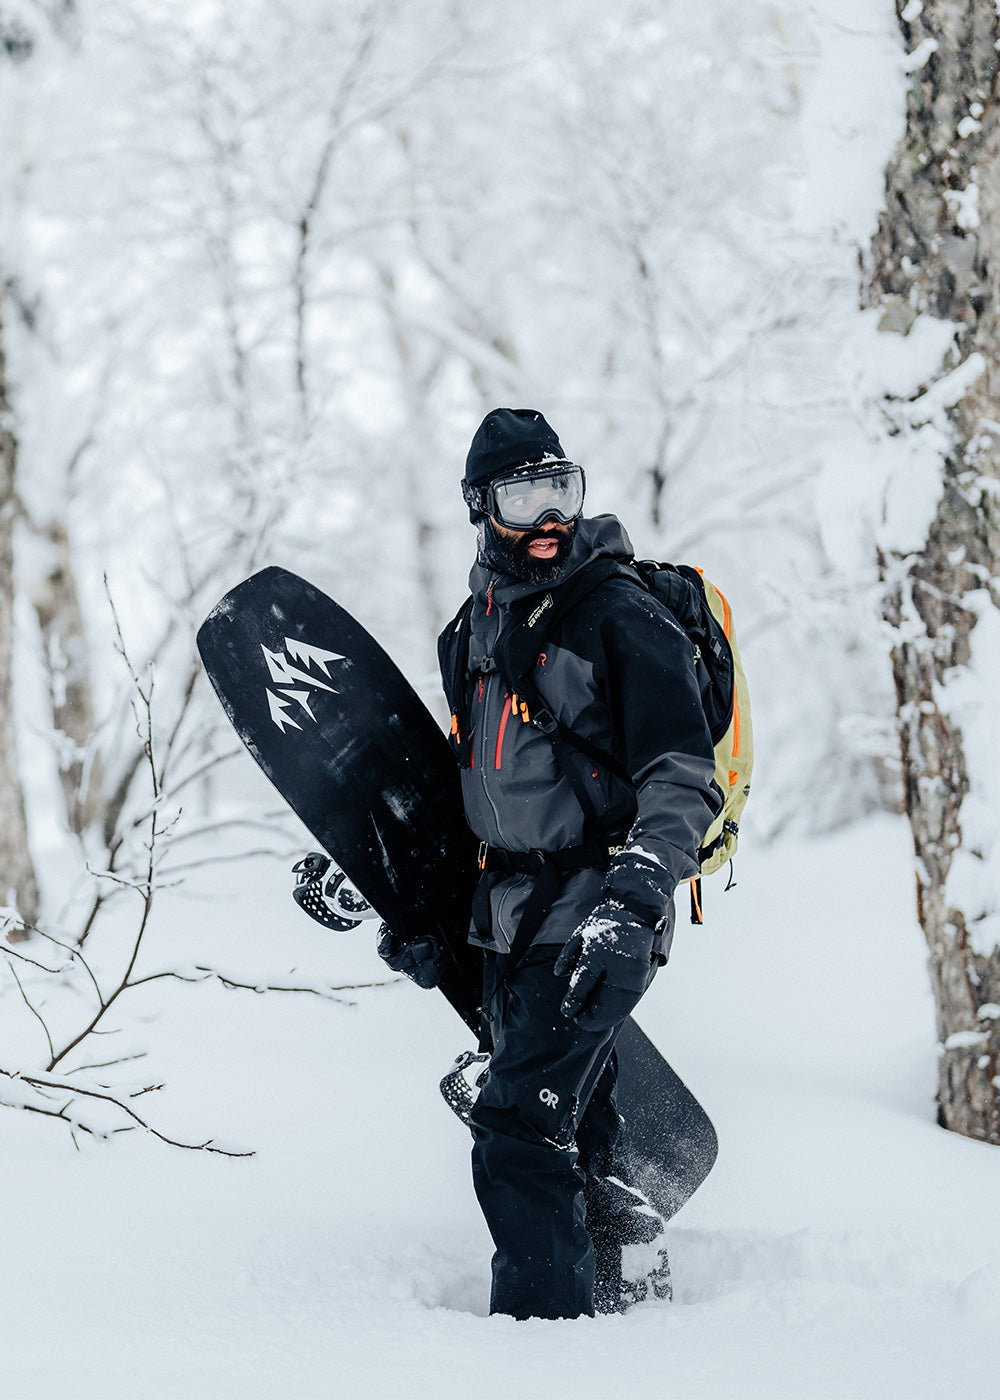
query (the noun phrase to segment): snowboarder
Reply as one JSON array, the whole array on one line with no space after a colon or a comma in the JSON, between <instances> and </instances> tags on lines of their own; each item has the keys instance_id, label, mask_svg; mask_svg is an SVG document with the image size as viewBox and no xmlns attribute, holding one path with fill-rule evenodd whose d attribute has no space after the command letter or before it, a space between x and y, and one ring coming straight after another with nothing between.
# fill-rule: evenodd
<instances>
[{"instance_id":1,"label":"snowboarder","mask_svg":"<svg viewBox=\"0 0 1000 1400\"><path fill-rule=\"evenodd\" d=\"M519 1317L568 1318L621 1309L638 1295L622 1272L622 1244L654 1242L663 1224L638 1190L615 1174L615 1038L669 953L674 924L673 893L679 882L699 873L699 843L722 805L711 740L696 685L692 645L668 612L629 575L632 545L615 516L583 517L585 478L540 412L500 408L489 413L472 439L462 490L478 533L478 557L471 574L472 599L438 641L443 681L454 711L452 738L460 762L466 819L482 843L480 880L470 938L485 950L484 1039L493 1048L488 1073L472 1112L474 1187L494 1242L491 1311ZM558 612L560 596L575 597L534 660L528 696L511 692L508 657L547 608ZM430 938L402 946L383 927L378 949L389 966L427 987L436 983L441 951ZM612 769L561 739L565 730L616 761ZM598 585L569 595L596 560L606 560Z\"/></svg>"}]
</instances>

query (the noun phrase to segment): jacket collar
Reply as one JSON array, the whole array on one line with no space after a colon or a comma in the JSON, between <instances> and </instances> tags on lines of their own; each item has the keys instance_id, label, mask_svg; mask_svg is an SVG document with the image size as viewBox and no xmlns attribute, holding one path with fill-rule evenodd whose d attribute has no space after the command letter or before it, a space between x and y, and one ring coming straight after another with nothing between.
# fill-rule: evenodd
<instances>
[{"instance_id":1,"label":"jacket collar","mask_svg":"<svg viewBox=\"0 0 1000 1400\"><path fill-rule=\"evenodd\" d=\"M572 577L581 568L600 556L610 556L629 563L634 554L630 539L617 517L608 514L579 520L568 560L558 579L550 583L535 583L518 579L478 562L472 568L469 580L476 607L499 606L503 611L520 600L557 589Z\"/></svg>"}]
</instances>

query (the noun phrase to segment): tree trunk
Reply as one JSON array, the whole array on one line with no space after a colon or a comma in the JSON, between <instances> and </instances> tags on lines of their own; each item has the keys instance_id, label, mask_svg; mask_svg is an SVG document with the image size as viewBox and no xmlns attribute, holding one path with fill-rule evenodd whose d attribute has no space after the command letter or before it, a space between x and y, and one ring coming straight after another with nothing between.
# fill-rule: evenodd
<instances>
[{"instance_id":1,"label":"tree trunk","mask_svg":"<svg viewBox=\"0 0 1000 1400\"><path fill-rule=\"evenodd\" d=\"M991 856L1000 856L996 827L984 835L982 812L996 813L995 772L976 771L980 758L963 729L970 691L995 711L982 669L982 622L1000 603L997 575L1000 533L1000 117L997 74L1000 21L992 0L896 0L911 71L905 135L886 171L886 199L864 292L866 304L882 308L881 330L906 334L921 313L956 323L956 339L927 396L927 414L919 412L928 385L915 385L905 412L911 426L931 419L934 401L947 406L940 497L922 549L885 554L882 573L889 586L885 614L895 631L892 659L897 695L905 797L916 852L918 915L927 941L940 1040L938 1115L942 1125L973 1138L1000 1144L998 1057L1000 1042L1000 949L983 935L1000 903L1000 890L981 901L953 879L956 853L981 862L988 886ZM977 796L976 830L970 831L971 808L962 814L970 794ZM961 712L954 683L964 677Z\"/></svg>"},{"instance_id":2,"label":"tree trunk","mask_svg":"<svg viewBox=\"0 0 1000 1400\"><path fill-rule=\"evenodd\" d=\"M12 411L7 391L3 312L3 282L0 274L0 905L15 903L23 920L28 923L36 922L38 912L38 891L28 845L27 828L17 757L13 675L13 610L15 593L14 536L18 511L15 481L17 450Z\"/></svg>"},{"instance_id":3,"label":"tree trunk","mask_svg":"<svg viewBox=\"0 0 1000 1400\"><path fill-rule=\"evenodd\" d=\"M52 561L43 579L35 586L33 599L44 647L52 723L58 746L58 766L69 829L79 836L101 817L100 759L94 740L96 721L83 616L72 567L69 537L63 521L56 519L45 531Z\"/></svg>"}]
</instances>

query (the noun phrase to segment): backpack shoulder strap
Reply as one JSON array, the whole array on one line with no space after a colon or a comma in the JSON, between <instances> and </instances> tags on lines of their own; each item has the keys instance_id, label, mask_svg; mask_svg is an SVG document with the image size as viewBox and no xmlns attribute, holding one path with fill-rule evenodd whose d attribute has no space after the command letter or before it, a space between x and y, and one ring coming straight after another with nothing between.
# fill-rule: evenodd
<instances>
[{"instance_id":1,"label":"backpack shoulder strap","mask_svg":"<svg viewBox=\"0 0 1000 1400\"><path fill-rule=\"evenodd\" d=\"M637 583L642 582L635 570L614 558L602 556L578 570L567 582L529 600L502 633L494 653L497 666L507 682L519 693L523 693L523 680L532 672L546 640L558 625L582 600L612 577L625 577Z\"/></svg>"},{"instance_id":2,"label":"backpack shoulder strap","mask_svg":"<svg viewBox=\"0 0 1000 1400\"><path fill-rule=\"evenodd\" d=\"M552 741L558 763L570 781L588 817L593 812L588 790L580 783L570 752L575 750L630 783L632 778L617 759L558 720L545 703L532 678L539 654L556 626L586 597L611 578L623 577L642 587L646 583L635 570L610 557L602 556L579 570L566 584L535 599L524 617L508 626L501 635L493 659L510 692L526 708L528 719Z\"/></svg>"},{"instance_id":3,"label":"backpack shoulder strap","mask_svg":"<svg viewBox=\"0 0 1000 1400\"><path fill-rule=\"evenodd\" d=\"M461 766L468 766L469 759L464 741L468 734L468 701L466 681L470 645L473 598L471 593L463 603L457 614L439 636L437 646L442 683L451 716L450 742Z\"/></svg>"}]
</instances>

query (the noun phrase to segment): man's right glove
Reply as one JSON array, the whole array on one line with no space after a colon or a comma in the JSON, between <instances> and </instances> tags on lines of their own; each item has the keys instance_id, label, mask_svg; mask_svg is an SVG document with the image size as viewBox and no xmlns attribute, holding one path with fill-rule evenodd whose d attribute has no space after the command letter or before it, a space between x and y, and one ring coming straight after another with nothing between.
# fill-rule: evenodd
<instances>
[{"instance_id":1,"label":"man's right glove","mask_svg":"<svg viewBox=\"0 0 1000 1400\"><path fill-rule=\"evenodd\" d=\"M427 935L405 942L395 936L386 924L382 923L378 931L377 953L390 969L405 975L422 988L428 989L438 985L444 970L446 955L442 946L433 936Z\"/></svg>"},{"instance_id":2,"label":"man's right glove","mask_svg":"<svg viewBox=\"0 0 1000 1400\"><path fill-rule=\"evenodd\" d=\"M635 1006L648 986L658 954L655 931L616 901L606 900L597 905L566 943L555 964L555 974L569 976L569 987L559 1009L584 1029L596 1032L609 1030L622 1022Z\"/></svg>"}]
</instances>

